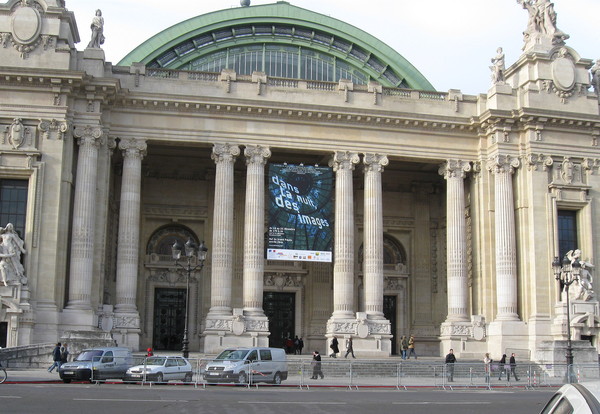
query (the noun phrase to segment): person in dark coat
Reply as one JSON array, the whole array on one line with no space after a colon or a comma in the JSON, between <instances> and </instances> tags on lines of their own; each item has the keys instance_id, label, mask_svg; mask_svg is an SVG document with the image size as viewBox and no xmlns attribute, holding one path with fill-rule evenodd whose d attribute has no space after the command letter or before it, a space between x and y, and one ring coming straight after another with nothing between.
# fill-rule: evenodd
<instances>
[{"instance_id":1,"label":"person in dark coat","mask_svg":"<svg viewBox=\"0 0 600 414\"><path fill-rule=\"evenodd\" d=\"M509 360L510 368L510 372L507 371L507 378L510 382L510 374L512 373L516 381L519 381L519 379L516 373L516 364L515 353L512 353L510 358Z\"/></svg>"},{"instance_id":2,"label":"person in dark coat","mask_svg":"<svg viewBox=\"0 0 600 414\"><path fill-rule=\"evenodd\" d=\"M504 353L499 363L499 375L498 380L501 380L504 373L506 373L508 381L510 378L509 376L510 374L507 368L506 359L507 355L505 354Z\"/></svg>"},{"instance_id":3,"label":"person in dark coat","mask_svg":"<svg viewBox=\"0 0 600 414\"><path fill-rule=\"evenodd\" d=\"M334 336L331 342L330 347L332 350L332 354L331 352L330 357L337 358L337 353L339 353L339 343L336 337Z\"/></svg>"},{"instance_id":4,"label":"person in dark coat","mask_svg":"<svg viewBox=\"0 0 600 414\"><path fill-rule=\"evenodd\" d=\"M313 353L313 359L311 363L313 370L313 374L311 378L312 379L316 379L320 376L321 379L323 379L324 375L322 371L321 362L321 357L318 351L315 350Z\"/></svg>"},{"instance_id":5,"label":"person in dark coat","mask_svg":"<svg viewBox=\"0 0 600 414\"><path fill-rule=\"evenodd\" d=\"M61 364L67 363L69 354L67 343L64 343L61 348Z\"/></svg>"},{"instance_id":6,"label":"person in dark coat","mask_svg":"<svg viewBox=\"0 0 600 414\"><path fill-rule=\"evenodd\" d=\"M454 364L457 360L453 352L453 349L450 349L448 354L446 356L445 361L448 379L449 382L453 382L454 366Z\"/></svg>"},{"instance_id":7,"label":"person in dark coat","mask_svg":"<svg viewBox=\"0 0 600 414\"><path fill-rule=\"evenodd\" d=\"M53 362L53 364L48 368L48 372L52 372L55 367L59 370L61 365L61 342L57 343L52 352Z\"/></svg>"}]
</instances>

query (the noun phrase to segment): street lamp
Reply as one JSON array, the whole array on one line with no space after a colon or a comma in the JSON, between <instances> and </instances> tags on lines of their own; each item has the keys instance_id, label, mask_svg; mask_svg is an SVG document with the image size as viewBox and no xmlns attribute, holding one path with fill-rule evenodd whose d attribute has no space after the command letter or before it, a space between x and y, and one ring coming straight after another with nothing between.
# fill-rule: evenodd
<instances>
[{"instance_id":1,"label":"street lamp","mask_svg":"<svg viewBox=\"0 0 600 414\"><path fill-rule=\"evenodd\" d=\"M176 240L172 247L172 253L176 267L178 266L187 272L186 285L186 303L184 323L184 331L182 343L182 354L184 358L188 358L189 354L188 325L189 301L189 286L191 273L197 270L201 271L207 256L208 248L204 245L204 241L202 241L199 247L190 237L183 248L181 244ZM185 266L179 263L182 253L183 250L187 259L187 263ZM197 254L198 261L196 265L192 266L191 259Z\"/></svg>"},{"instance_id":2,"label":"street lamp","mask_svg":"<svg viewBox=\"0 0 600 414\"><path fill-rule=\"evenodd\" d=\"M567 373L567 382L571 384L571 375L570 375L573 363L573 352L571 338L570 315L569 288L570 285L579 279L581 264L577 258L572 263L566 255L561 263L559 258L555 257L552 263L552 266L556 280L561 282L566 288L567 321L567 347L566 351Z\"/></svg>"}]
</instances>

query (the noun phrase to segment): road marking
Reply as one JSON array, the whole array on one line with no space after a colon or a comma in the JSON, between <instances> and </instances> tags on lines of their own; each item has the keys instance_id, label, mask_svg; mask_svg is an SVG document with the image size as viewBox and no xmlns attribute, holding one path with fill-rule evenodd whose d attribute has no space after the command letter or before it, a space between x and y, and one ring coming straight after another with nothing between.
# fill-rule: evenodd
<instances>
[{"instance_id":1,"label":"road marking","mask_svg":"<svg viewBox=\"0 0 600 414\"><path fill-rule=\"evenodd\" d=\"M347 405L347 403L345 402L319 402L315 401L313 402L307 401L309 402L304 402L300 401L298 402L280 401L282 402L274 401L238 401L239 404L293 404L316 405Z\"/></svg>"},{"instance_id":2,"label":"road marking","mask_svg":"<svg viewBox=\"0 0 600 414\"><path fill-rule=\"evenodd\" d=\"M0 396L0 398L15 399L20 399L23 397L17 396Z\"/></svg>"},{"instance_id":3,"label":"road marking","mask_svg":"<svg viewBox=\"0 0 600 414\"><path fill-rule=\"evenodd\" d=\"M471 405L488 404L492 404L489 402L394 402L391 404L402 405Z\"/></svg>"},{"instance_id":4,"label":"road marking","mask_svg":"<svg viewBox=\"0 0 600 414\"><path fill-rule=\"evenodd\" d=\"M135 399L110 399L88 398L76 398L72 400L75 401L88 401L111 402L162 402L190 402L187 400L170 400L166 399L162 400Z\"/></svg>"}]
</instances>

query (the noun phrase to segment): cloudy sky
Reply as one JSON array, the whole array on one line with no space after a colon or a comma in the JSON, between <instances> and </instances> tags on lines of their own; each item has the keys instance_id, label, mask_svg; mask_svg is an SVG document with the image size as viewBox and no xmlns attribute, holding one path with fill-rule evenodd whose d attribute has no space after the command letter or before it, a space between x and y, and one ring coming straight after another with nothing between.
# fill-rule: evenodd
<instances>
[{"instance_id":1,"label":"cloudy sky","mask_svg":"<svg viewBox=\"0 0 600 414\"><path fill-rule=\"evenodd\" d=\"M409 61L440 91L459 89L468 94L485 93L491 85L489 64L499 45L505 49L507 67L518 59L523 45L522 32L526 28L527 14L515 0L288 0L291 4L339 19L360 28L388 44ZM181 21L210 12L239 6L239 0L66 0L67 8L75 13L81 39L77 49L83 50L89 41L91 32L89 26L97 8L101 9L105 20L105 43L103 47L107 60L116 64L128 53L151 36ZM571 36L566 44L573 48L584 58L600 59L600 0L554 0L558 28ZM252 0L251 5L269 4L277 0Z\"/></svg>"}]
</instances>

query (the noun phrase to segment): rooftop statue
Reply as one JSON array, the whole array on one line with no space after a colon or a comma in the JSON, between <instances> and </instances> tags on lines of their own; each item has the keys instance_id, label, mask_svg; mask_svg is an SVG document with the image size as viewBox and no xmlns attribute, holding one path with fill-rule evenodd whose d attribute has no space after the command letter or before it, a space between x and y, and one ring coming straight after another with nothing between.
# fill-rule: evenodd
<instances>
[{"instance_id":1,"label":"rooftop statue","mask_svg":"<svg viewBox=\"0 0 600 414\"><path fill-rule=\"evenodd\" d=\"M522 5L522 7L528 11L529 17L526 31L524 33L524 39L527 44L533 38L541 36L547 36L552 42L552 44L563 44L565 40L570 37L556 27L557 15L554 9L554 4L547 0L517 0L517 3Z\"/></svg>"},{"instance_id":2,"label":"rooftop statue","mask_svg":"<svg viewBox=\"0 0 600 414\"><path fill-rule=\"evenodd\" d=\"M12 284L27 284L27 279L24 274L24 268L21 262L21 254L26 252L23 241L15 231L12 224L8 223L5 228L0 228L0 235L2 239L0 246L0 275L5 286Z\"/></svg>"},{"instance_id":3,"label":"rooftop statue","mask_svg":"<svg viewBox=\"0 0 600 414\"><path fill-rule=\"evenodd\" d=\"M91 26L92 33L90 42L87 47L90 48L100 48L104 42L105 38L103 34L104 21L101 10L98 9L95 16L92 21Z\"/></svg>"},{"instance_id":4,"label":"rooftop statue","mask_svg":"<svg viewBox=\"0 0 600 414\"><path fill-rule=\"evenodd\" d=\"M598 95L600 100L600 59L597 59L591 69L592 85L594 89L594 92Z\"/></svg>"},{"instance_id":5,"label":"rooftop statue","mask_svg":"<svg viewBox=\"0 0 600 414\"><path fill-rule=\"evenodd\" d=\"M492 71L492 82L495 86L495 84L503 84L505 79L504 80L505 64L505 56L501 47L497 48L497 55L491 59L493 66L489 66Z\"/></svg>"}]
</instances>

